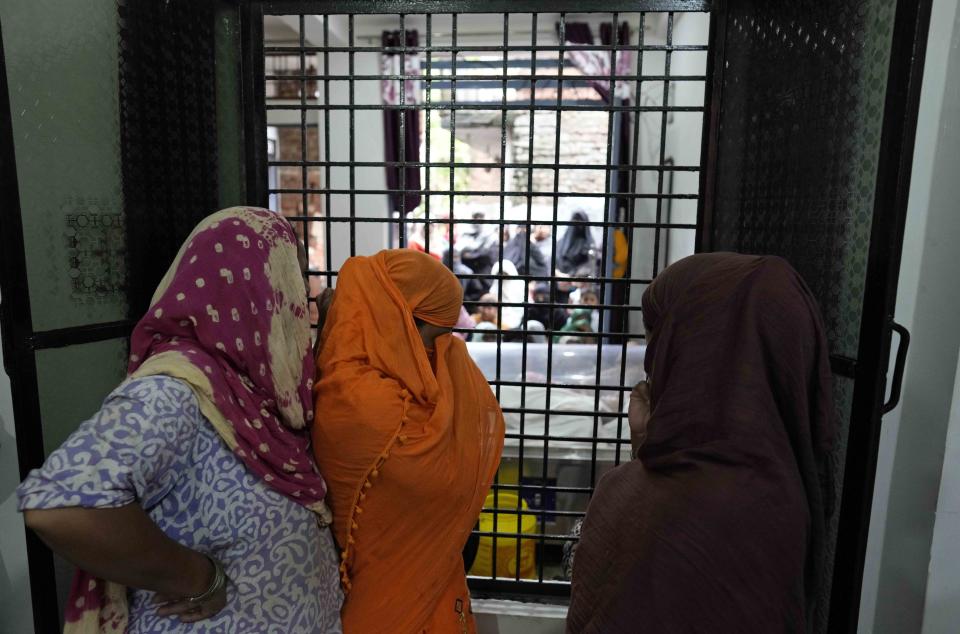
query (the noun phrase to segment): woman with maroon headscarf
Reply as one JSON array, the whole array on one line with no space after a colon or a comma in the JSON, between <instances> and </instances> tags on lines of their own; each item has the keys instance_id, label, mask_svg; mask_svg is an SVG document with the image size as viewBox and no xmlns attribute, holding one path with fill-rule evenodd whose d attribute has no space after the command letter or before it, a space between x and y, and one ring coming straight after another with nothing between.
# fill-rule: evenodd
<instances>
[{"instance_id":1,"label":"woman with maroon headscarf","mask_svg":"<svg viewBox=\"0 0 960 634\"><path fill-rule=\"evenodd\" d=\"M148 311L132 332L127 379L108 396L100 410L84 423L17 490L27 524L54 550L79 567L64 612L66 634L200 632L287 632L323 634L341 632L338 556L328 525L332 518L325 501L327 488L313 461L308 428L313 418L313 364L306 288L298 258L298 242L289 221L269 210L237 207L210 215L193 230L158 287Z\"/></svg>"},{"instance_id":2,"label":"woman with maroon headscarf","mask_svg":"<svg viewBox=\"0 0 960 634\"><path fill-rule=\"evenodd\" d=\"M831 397L829 359L821 318L812 294L795 271L781 258L706 253L682 260L662 273L643 295L643 315L649 338L645 362L648 379L631 394L630 421L635 460L612 471L600 483L588 509L573 567L573 589L568 621L568 632L648 632L771 633L808 631L823 571L825 523L830 505L821 485L836 426Z\"/></svg>"}]
</instances>

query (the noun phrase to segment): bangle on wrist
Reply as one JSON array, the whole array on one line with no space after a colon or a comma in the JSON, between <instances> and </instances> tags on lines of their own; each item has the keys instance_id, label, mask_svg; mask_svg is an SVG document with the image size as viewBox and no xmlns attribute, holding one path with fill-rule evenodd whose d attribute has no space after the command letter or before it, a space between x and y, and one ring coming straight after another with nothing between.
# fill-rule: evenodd
<instances>
[{"instance_id":1,"label":"bangle on wrist","mask_svg":"<svg viewBox=\"0 0 960 634\"><path fill-rule=\"evenodd\" d=\"M227 580L227 576L221 563L211 555L203 554L214 567L214 575L210 585L205 591L198 595L184 598L187 602L200 604L206 602L226 586Z\"/></svg>"}]
</instances>

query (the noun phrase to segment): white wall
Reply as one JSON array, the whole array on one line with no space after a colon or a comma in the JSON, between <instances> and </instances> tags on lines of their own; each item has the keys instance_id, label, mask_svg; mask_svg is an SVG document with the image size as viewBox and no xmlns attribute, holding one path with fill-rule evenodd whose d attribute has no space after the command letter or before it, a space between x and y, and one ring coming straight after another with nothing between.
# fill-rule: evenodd
<instances>
[{"instance_id":1,"label":"white wall","mask_svg":"<svg viewBox=\"0 0 960 634\"><path fill-rule=\"evenodd\" d=\"M945 457L935 524L924 612L923 634L938 634L956 631L960 618L960 532L960 366L957 367L952 410L949 423Z\"/></svg>"},{"instance_id":2,"label":"white wall","mask_svg":"<svg viewBox=\"0 0 960 634\"><path fill-rule=\"evenodd\" d=\"M17 503L14 491L19 481L19 475L10 385L8 377L2 369L3 356L0 349L0 632L31 632L33 627L23 520L16 508Z\"/></svg>"},{"instance_id":3,"label":"white wall","mask_svg":"<svg viewBox=\"0 0 960 634\"><path fill-rule=\"evenodd\" d=\"M960 140L957 127L960 102L956 80L960 73L960 16L957 0L934 0L922 91L896 313L897 320L911 330L913 341L908 359L901 407L884 417L861 603L860 632L896 633L921 631L935 516L960 338L956 317L960 312L960 287L956 282L955 240L960 234L960 179ZM936 596L943 576L931 580L930 596Z\"/></svg>"},{"instance_id":4,"label":"white wall","mask_svg":"<svg viewBox=\"0 0 960 634\"><path fill-rule=\"evenodd\" d=\"M356 217L383 218L384 222L362 222L355 225L355 255L371 255L389 246L388 204L387 195L357 195L354 205ZM354 116L354 159L358 161L375 162L384 160L385 150L383 114L376 110L357 110ZM345 161L349 159L350 128L347 111L331 112L330 133L330 155L323 160ZM335 270L350 256L350 225L346 223L333 223L332 230L327 242L332 258L332 265ZM361 167L355 169L354 180L356 190L386 190L386 175L383 167ZM380 81L361 81L354 84L354 103L368 105L381 103ZM380 75L379 56L373 52L354 55L354 75ZM350 198L345 195L333 195L331 201L330 216L343 218L350 216ZM349 172L348 168L334 168L331 173L330 189L345 190L350 188ZM331 86L330 103L345 104L349 102L349 87L347 82L334 82ZM344 55L331 58L331 74L349 75L348 59ZM358 28L356 45L370 45L362 39L375 34ZM321 139L325 131L322 118L320 124ZM380 31L376 30L375 36L379 42ZM321 142L321 155L325 151Z\"/></svg>"},{"instance_id":5,"label":"white wall","mask_svg":"<svg viewBox=\"0 0 960 634\"><path fill-rule=\"evenodd\" d=\"M384 222L359 222L354 226L355 254L370 255L388 246L387 199L385 195L359 193L354 200L355 216L362 218L382 218ZM319 137L319 156L307 156L308 160L346 161L350 159L350 111L339 109L329 112L329 155L326 151L327 119L322 110L307 111L307 125L317 125ZM359 161L383 161L385 152L382 112L373 110L356 110L354 114L354 160ZM351 241L350 225L346 222L331 222L331 231L325 242L330 252L332 268L336 271L350 255ZM299 41L299 19L290 15L266 19L264 28L270 36L295 42ZM353 172L356 191L386 189L385 170L381 167L356 167ZM379 81L354 81L353 103L359 105L377 105L381 103ZM365 52L354 54L353 75L379 75L379 54ZM348 46L348 24L345 16L332 16L327 35L330 46ZM322 46L324 42L323 18L319 16L305 16L305 45ZM379 41L381 31L366 20L356 18L354 45L361 46L370 45L374 38ZM325 104L342 105L350 104L349 81L333 80L329 84L329 94ZM350 216L350 196L343 194L332 194L327 212L331 218L346 218ZM351 75L347 53L330 53L327 74L345 77ZM268 111L268 125L301 125L300 113L292 110ZM329 189L350 190L350 169L343 167L331 167ZM324 56L317 54L316 59L307 62L324 73ZM319 103L323 103L324 82L319 82Z\"/></svg>"},{"instance_id":6,"label":"white wall","mask_svg":"<svg viewBox=\"0 0 960 634\"><path fill-rule=\"evenodd\" d=\"M667 149L677 166L697 166L701 164L702 131L706 114L694 113L679 113L668 128ZM675 19L673 38L677 44L704 44L709 42L709 17L705 14L679 14ZM693 253L695 248L696 230L675 229L668 230L666 240L669 247L662 265L667 266ZM703 106L705 102L705 92L710 87L704 82L677 81L673 83L672 91L674 96L673 106ZM708 61L706 52L674 54L671 66L671 75L706 75ZM697 224L697 200L673 200L671 223ZM699 190L699 172L674 172L674 194L696 194Z\"/></svg>"}]
</instances>

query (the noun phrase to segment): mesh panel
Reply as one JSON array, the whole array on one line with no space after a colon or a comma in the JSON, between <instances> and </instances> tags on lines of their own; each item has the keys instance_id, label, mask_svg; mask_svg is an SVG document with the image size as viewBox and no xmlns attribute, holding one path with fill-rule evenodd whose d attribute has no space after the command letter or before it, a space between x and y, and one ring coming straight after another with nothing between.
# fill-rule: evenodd
<instances>
[{"instance_id":1,"label":"mesh panel","mask_svg":"<svg viewBox=\"0 0 960 634\"><path fill-rule=\"evenodd\" d=\"M121 2L120 7L120 105L124 203L128 245L150 245L150 250L132 249L127 254L129 313L137 319L146 311L153 291L194 224L218 208L217 161L216 77L214 71L214 3L197 3L184 0L164 2Z\"/></svg>"},{"instance_id":2,"label":"mesh panel","mask_svg":"<svg viewBox=\"0 0 960 634\"><path fill-rule=\"evenodd\" d=\"M709 237L712 249L784 256L811 286L823 312L832 354L853 359L857 358L872 224L880 140L895 4L887 0L867 0L828 7L807 3L734 2L726 17L723 95L717 163L717 186ZM842 427L832 462L837 501L842 490L854 381L836 378L835 399ZM816 624L817 632L826 630L839 516L835 514L828 528L828 564L823 581Z\"/></svg>"},{"instance_id":3,"label":"mesh panel","mask_svg":"<svg viewBox=\"0 0 960 634\"><path fill-rule=\"evenodd\" d=\"M894 2L870 0L828 8L779 3L736 2L727 17L723 100L717 168L717 196L713 214L713 249L786 256L808 283L822 306L833 353L856 358L874 199L874 192L892 27Z\"/></svg>"}]
</instances>

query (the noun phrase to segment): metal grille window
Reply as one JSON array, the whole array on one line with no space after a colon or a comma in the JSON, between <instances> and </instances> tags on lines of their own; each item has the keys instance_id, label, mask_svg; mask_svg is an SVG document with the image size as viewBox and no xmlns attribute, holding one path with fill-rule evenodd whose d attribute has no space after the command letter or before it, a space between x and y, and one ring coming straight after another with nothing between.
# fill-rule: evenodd
<instances>
[{"instance_id":1,"label":"metal grille window","mask_svg":"<svg viewBox=\"0 0 960 634\"><path fill-rule=\"evenodd\" d=\"M467 312L475 315L476 327L458 329L500 400L508 426L502 465L478 525L479 551L470 573L475 589L565 594L570 579L562 564L564 545L575 542L575 528L601 475L630 456L626 410L630 388L643 377L643 331L639 302L643 289L664 266L693 252L698 213L710 18L704 2L667 3L690 12L660 12L664 2L607 3L651 12L521 13L523 3L494 3L508 13L474 14L476 3L466 3L465 13L377 13L401 8L399 3L336 2L263 2L263 20L251 32L257 38L254 93L263 105L252 128L269 152L260 159L271 204L293 220L308 251L313 292L332 284L345 258L393 246L416 247L440 257L464 282Z\"/></svg>"}]
</instances>

